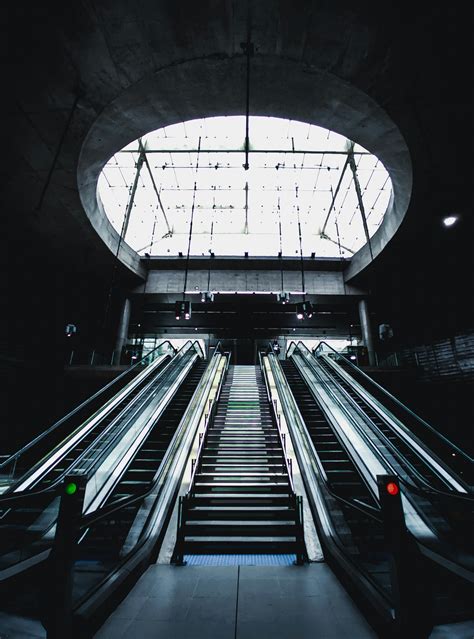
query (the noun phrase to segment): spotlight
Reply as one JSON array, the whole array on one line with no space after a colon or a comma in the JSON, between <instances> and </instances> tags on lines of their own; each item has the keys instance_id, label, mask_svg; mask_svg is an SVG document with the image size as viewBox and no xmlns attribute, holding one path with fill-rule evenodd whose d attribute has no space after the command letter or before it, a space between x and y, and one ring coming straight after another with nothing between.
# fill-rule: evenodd
<instances>
[{"instance_id":1,"label":"spotlight","mask_svg":"<svg viewBox=\"0 0 474 639\"><path fill-rule=\"evenodd\" d=\"M289 303L290 299L290 293L286 292L279 292L281 293L277 293L277 299L280 303L285 304Z\"/></svg>"},{"instance_id":2,"label":"spotlight","mask_svg":"<svg viewBox=\"0 0 474 639\"><path fill-rule=\"evenodd\" d=\"M201 292L201 302L206 303L206 302L211 303L214 301L214 293L207 291L205 292Z\"/></svg>"},{"instance_id":3,"label":"spotlight","mask_svg":"<svg viewBox=\"0 0 474 639\"><path fill-rule=\"evenodd\" d=\"M175 301L175 319L180 320L183 316L185 320L189 320L191 316L191 303L188 301Z\"/></svg>"},{"instance_id":4,"label":"spotlight","mask_svg":"<svg viewBox=\"0 0 474 639\"><path fill-rule=\"evenodd\" d=\"M296 304L296 315L298 319L308 319L312 318L314 312L311 302L306 301Z\"/></svg>"}]
</instances>

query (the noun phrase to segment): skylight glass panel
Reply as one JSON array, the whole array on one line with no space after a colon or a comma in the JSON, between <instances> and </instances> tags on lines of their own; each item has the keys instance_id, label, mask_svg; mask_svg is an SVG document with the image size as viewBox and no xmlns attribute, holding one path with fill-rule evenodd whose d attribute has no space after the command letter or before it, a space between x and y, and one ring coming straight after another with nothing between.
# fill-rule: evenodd
<instances>
[{"instance_id":1,"label":"skylight glass panel","mask_svg":"<svg viewBox=\"0 0 474 639\"><path fill-rule=\"evenodd\" d=\"M250 117L249 170L245 170L245 117L229 116L181 122L152 132L129 144L108 161L99 178L98 193L106 213L115 229L121 234L127 210L130 214L124 241L141 254L172 256L187 252L191 220L193 216L191 255L209 255L211 250L217 256L276 256L281 249L284 256L299 256L298 214L301 228L304 256L349 258L367 242L352 171L347 161L349 151L355 155L356 177L360 185L369 236L379 227L390 200L391 184L387 171L376 157L336 132L298 121L258 117ZM139 163L140 153L145 153L147 162ZM133 189L139 165L137 188Z\"/></svg>"}]
</instances>

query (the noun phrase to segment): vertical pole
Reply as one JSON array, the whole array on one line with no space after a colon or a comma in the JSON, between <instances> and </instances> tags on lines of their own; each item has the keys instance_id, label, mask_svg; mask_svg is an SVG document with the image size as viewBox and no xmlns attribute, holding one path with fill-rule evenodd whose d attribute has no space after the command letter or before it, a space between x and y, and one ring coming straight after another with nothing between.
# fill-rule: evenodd
<instances>
[{"instance_id":1,"label":"vertical pole","mask_svg":"<svg viewBox=\"0 0 474 639\"><path fill-rule=\"evenodd\" d=\"M114 364L120 364L120 361L123 348L127 340L130 320L131 308L130 300L126 298L123 303L122 309L114 352L112 360Z\"/></svg>"},{"instance_id":2,"label":"vertical pole","mask_svg":"<svg viewBox=\"0 0 474 639\"><path fill-rule=\"evenodd\" d=\"M366 299L359 300L359 314L362 333L363 341L366 347L368 352L369 362L370 366L375 366L375 360L373 343L370 319L368 308L368 304Z\"/></svg>"},{"instance_id":3,"label":"vertical pole","mask_svg":"<svg viewBox=\"0 0 474 639\"><path fill-rule=\"evenodd\" d=\"M47 630L47 639L63 639L73 635L72 618L73 571L76 548L80 533L80 521L82 515L85 491L87 480L85 473L80 472L67 475L62 486L55 538L49 561L48 595L52 598L47 602L45 618L43 624Z\"/></svg>"}]
</instances>

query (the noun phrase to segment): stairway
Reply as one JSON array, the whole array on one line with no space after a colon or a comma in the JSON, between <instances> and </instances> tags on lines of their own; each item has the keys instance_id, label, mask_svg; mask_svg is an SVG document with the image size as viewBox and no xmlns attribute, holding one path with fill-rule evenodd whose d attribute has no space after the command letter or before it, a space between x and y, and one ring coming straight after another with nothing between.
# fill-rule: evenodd
<instances>
[{"instance_id":1,"label":"stairway","mask_svg":"<svg viewBox=\"0 0 474 639\"><path fill-rule=\"evenodd\" d=\"M184 500L182 536L185 554L275 554L296 553L298 529L296 499L291 489L278 430L273 421L263 379L258 366L230 366L222 389L215 417L209 428L192 490Z\"/></svg>"}]
</instances>

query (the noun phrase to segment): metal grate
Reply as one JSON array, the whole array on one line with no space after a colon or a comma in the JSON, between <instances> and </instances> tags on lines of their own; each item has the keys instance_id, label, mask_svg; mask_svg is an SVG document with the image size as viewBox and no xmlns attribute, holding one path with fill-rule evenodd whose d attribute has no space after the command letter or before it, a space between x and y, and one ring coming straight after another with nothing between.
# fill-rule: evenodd
<instances>
[{"instance_id":1,"label":"metal grate","mask_svg":"<svg viewBox=\"0 0 474 639\"><path fill-rule=\"evenodd\" d=\"M266 566L283 565L291 565L295 563L296 559L296 554L282 554L240 555L237 554L233 555L185 555L184 559L187 565L229 566L234 565Z\"/></svg>"}]
</instances>

